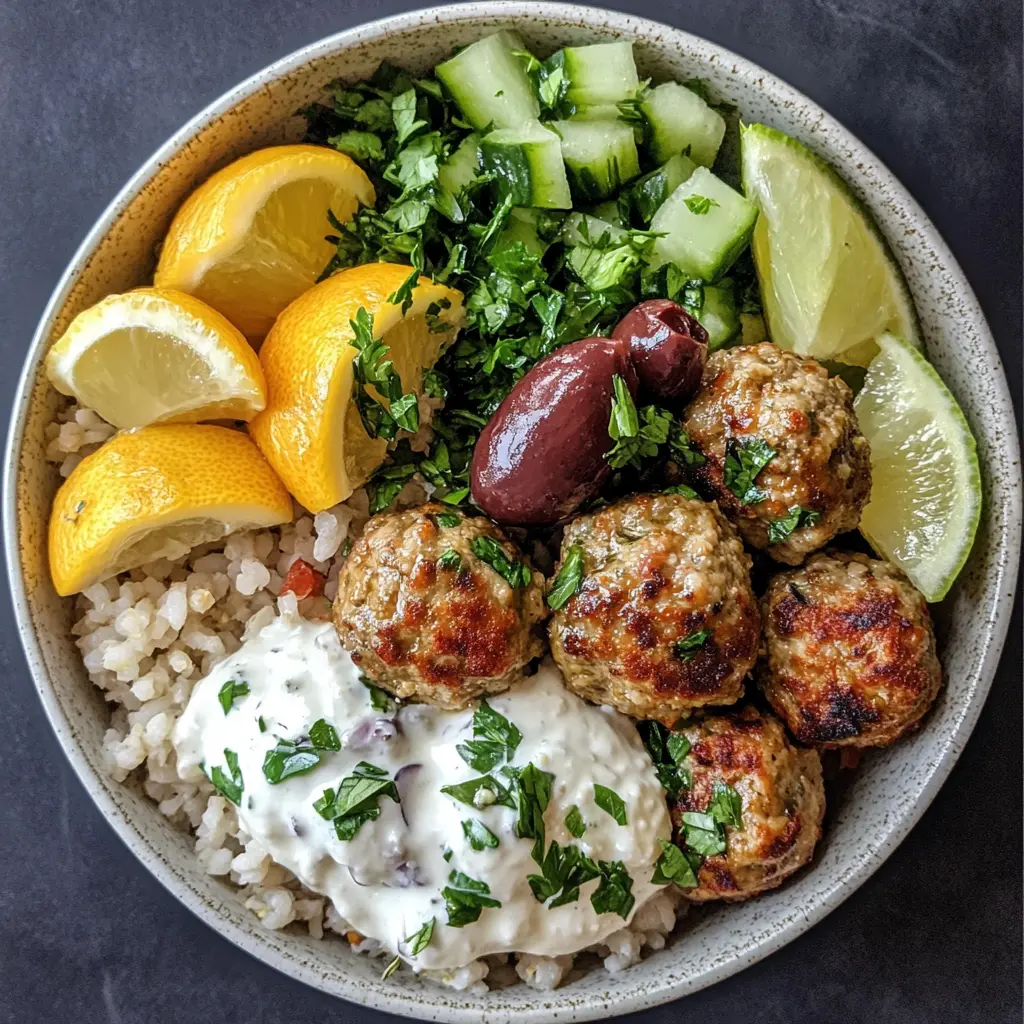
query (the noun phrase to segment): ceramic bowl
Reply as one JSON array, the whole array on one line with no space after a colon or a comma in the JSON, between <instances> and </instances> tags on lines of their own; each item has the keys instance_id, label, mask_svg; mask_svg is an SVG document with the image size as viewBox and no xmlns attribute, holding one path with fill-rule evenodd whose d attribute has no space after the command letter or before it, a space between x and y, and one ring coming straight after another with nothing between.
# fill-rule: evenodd
<instances>
[{"instance_id":1,"label":"ceramic bowl","mask_svg":"<svg viewBox=\"0 0 1024 1024\"><path fill-rule=\"evenodd\" d=\"M469 3L404 14L337 34L279 61L227 93L176 133L130 180L92 229L58 284L30 346L15 406L5 465L4 530L15 609L32 676L58 739L83 783L113 827L145 866L183 903L229 940L288 975L353 1002L431 1021L586 1020L636 1010L675 998L722 979L781 947L820 919L854 891L908 833L951 770L978 716L996 668L1011 608L1019 546L1020 487L1015 423L1000 359L974 295L949 250L916 202L871 152L814 103L752 63L683 31L629 16L566 3ZM553 992L539 993L522 985L484 995L459 993L417 981L404 971L382 986L379 963L352 954L343 943L263 929L229 886L201 872L189 837L173 830L137 787L113 783L103 772L100 747L108 716L98 690L90 685L70 635L71 603L56 598L46 571L46 523L57 474L44 461L44 430L60 400L41 375L44 352L76 313L102 297L149 281L158 245L182 199L212 172L256 147L299 139L304 124L293 112L319 95L329 78L364 78L383 58L414 69L428 69L452 50L498 28L515 26L540 54L570 43L631 39L642 77L705 78L718 96L736 105L746 120L767 122L795 136L836 166L873 215L905 271L920 317L928 353L964 409L978 439L986 495L981 529L967 568L937 613L947 685L920 732L874 757L830 808L829 825L813 865L781 888L745 904L715 909L688 923L666 948L617 976L595 968Z\"/></svg>"}]
</instances>

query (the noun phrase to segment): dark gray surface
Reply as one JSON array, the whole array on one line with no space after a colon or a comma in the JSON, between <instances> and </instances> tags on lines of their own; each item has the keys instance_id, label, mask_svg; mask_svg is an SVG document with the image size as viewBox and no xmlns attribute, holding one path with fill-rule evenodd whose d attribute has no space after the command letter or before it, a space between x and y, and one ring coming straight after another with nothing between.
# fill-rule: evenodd
<instances>
[{"instance_id":1,"label":"dark gray surface","mask_svg":"<svg viewBox=\"0 0 1024 1024\"><path fill-rule=\"evenodd\" d=\"M78 242L122 183L171 132L225 89L296 47L364 20L423 5L395 2L276 2L83 0L71 3L0 0L0 367L0 409L8 410L20 361L45 300ZM943 232L980 297L1017 394L1021 367L1021 0L725 0L704 4L618 1L617 7L672 23L732 48L802 89L862 138L908 186ZM65 763L35 698L2 592L0 716L5 735L0 756L0 1020L97 1022L382 1021L384 1016L332 1000L267 969L199 923L149 876L106 826ZM711 990L638 1016L638 1021L847 1022L930 1024L945 1021L1009 1022L1021 1020L1021 631L1019 604L1003 663L977 731L949 781L916 829L878 873L840 909L785 950Z\"/></svg>"}]
</instances>

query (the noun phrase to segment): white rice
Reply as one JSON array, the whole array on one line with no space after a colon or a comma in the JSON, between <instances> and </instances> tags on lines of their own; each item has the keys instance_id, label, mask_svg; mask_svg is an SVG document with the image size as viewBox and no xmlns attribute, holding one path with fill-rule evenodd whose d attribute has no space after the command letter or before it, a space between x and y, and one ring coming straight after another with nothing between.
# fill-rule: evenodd
<instances>
[{"instance_id":1,"label":"white rice","mask_svg":"<svg viewBox=\"0 0 1024 1024\"><path fill-rule=\"evenodd\" d=\"M294 522L272 529L233 535L216 544L202 545L176 561L160 560L93 586L75 598L76 620L72 629L91 681L102 690L113 711L102 746L107 771L119 782L134 773L162 812L176 825L195 834L195 853L204 870L239 887L241 900L266 928L305 927L315 939L330 931L343 936L357 953L389 959L393 954L380 943L359 935L324 896L308 891L239 826L233 806L204 779L186 782L178 777L171 734L196 682L220 659L238 649L249 631L257 631L274 618L279 606L295 607L294 595L276 599L290 566L300 558L326 577L324 595L297 602L298 610L307 617L326 618L337 591L337 578L346 539L358 535L369 515L367 494L360 490L346 502L313 516L298 508ZM574 956L547 957L520 954L479 959L456 969L423 971L421 977L460 991L478 992L520 981L539 990L557 988L574 964ZM664 889L639 909L631 923L593 948L610 973L638 962L644 949L662 949L682 907L677 894ZM46 458L59 465L62 478L116 431L94 412L70 404L46 430ZM401 503L418 503L427 497L423 485L413 480L398 495ZM423 429L411 442L423 448L430 441ZM425 424L434 410L427 399L421 412Z\"/></svg>"}]
</instances>

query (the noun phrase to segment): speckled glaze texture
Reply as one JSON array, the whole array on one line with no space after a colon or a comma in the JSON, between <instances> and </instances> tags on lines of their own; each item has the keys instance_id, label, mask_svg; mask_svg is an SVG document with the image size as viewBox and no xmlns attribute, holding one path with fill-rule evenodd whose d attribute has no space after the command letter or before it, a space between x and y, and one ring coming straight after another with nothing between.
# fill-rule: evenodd
<instances>
[{"instance_id":1,"label":"speckled glaze texture","mask_svg":"<svg viewBox=\"0 0 1024 1024\"><path fill-rule=\"evenodd\" d=\"M1006 382L995 346L969 285L925 214L878 160L820 108L759 68L727 51L677 30L622 14L556 3L474 3L405 14L331 37L276 63L221 98L168 141L123 189L87 237L57 287L32 342L15 406L5 465L4 528L11 586L21 634L40 698L75 770L116 831L152 873L204 921L269 965L347 1000L425 1020L468 1022L587 1020L642 1009L719 981L777 949L823 917L870 875L912 827L951 770L976 720L992 678L1007 628L1019 555L1021 486L1017 437ZM43 432L60 398L45 382L40 369L46 348L77 312L104 296L148 281L160 240L183 197L210 173L258 146L298 139L303 125L292 115L332 77L362 78L383 58L422 70L489 30L515 26L540 53L565 45L625 37L633 41L641 75L682 79L699 75L749 120L763 121L794 135L836 166L874 216L902 266L919 312L928 354L964 408L978 439L986 501L979 535L964 574L935 614L947 684L920 731L894 747L873 755L835 805L814 864L783 887L748 903L695 914L665 949L620 975L591 970L550 994L520 986L475 997L421 984L407 971L380 985L379 964L355 956L340 942L317 942L303 935L267 931L244 909L234 890L200 871L188 837L172 829L138 789L109 781L101 766L101 741L108 715L98 691L90 685L68 629L72 609L53 592L45 568L46 519L57 476L43 460Z\"/></svg>"}]
</instances>

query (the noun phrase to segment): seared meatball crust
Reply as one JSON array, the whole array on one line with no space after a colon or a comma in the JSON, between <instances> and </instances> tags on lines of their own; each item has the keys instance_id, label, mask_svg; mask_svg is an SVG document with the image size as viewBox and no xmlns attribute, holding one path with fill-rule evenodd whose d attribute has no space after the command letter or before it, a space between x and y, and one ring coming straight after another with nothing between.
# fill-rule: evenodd
<instances>
[{"instance_id":1,"label":"seared meatball crust","mask_svg":"<svg viewBox=\"0 0 1024 1024\"><path fill-rule=\"evenodd\" d=\"M839 533L856 528L871 491L870 448L858 425L849 387L813 359L800 357L766 342L753 346L720 350L709 357L698 394L686 409L682 425L707 459L696 471L699 484L709 496L714 497L749 545L766 552L780 562L796 565ZM753 504L745 504L724 484L727 451L755 438L767 443L776 454L756 477L756 486L767 496ZM814 521L801 524L782 540L771 540L769 524L783 522L800 509Z\"/></svg>"},{"instance_id":2,"label":"seared meatball crust","mask_svg":"<svg viewBox=\"0 0 1024 1024\"><path fill-rule=\"evenodd\" d=\"M762 601L767 655L758 675L766 697L797 739L804 743L825 747L888 745L918 724L933 702L941 686L941 672L930 615L925 600L896 566L861 554L833 552L813 556L803 568L774 576Z\"/></svg>"},{"instance_id":3,"label":"seared meatball crust","mask_svg":"<svg viewBox=\"0 0 1024 1024\"><path fill-rule=\"evenodd\" d=\"M760 643L760 616L750 581L750 560L733 528L714 504L675 495L637 495L572 521L564 532L559 569L573 547L582 553L584 578L576 594L553 616L549 629L552 652L569 688L591 702L610 705L630 716L673 723L681 713L702 704L732 704L742 695L744 679L756 660Z\"/></svg>"},{"instance_id":4,"label":"seared meatball crust","mask_svg":"<svg viewBox=\"0 0 1024 1024\"><path fill-rule=\"evenodd\" d=\"M539 626L545 617L542 574L532 569L528 586L513 586L473 549L481 538L497 544L512 564L526 563L522 554L493 523L482 517L469 518L441 504L430 504L372 517L342 566L332 616L343 646L352 653L353 660L378 685L401 699L417 700L445 708L460 708L479 696L504 690L519 676L523 667L543 650L543 635ZM459 520L456 525L441 525L453 516Z\"/></svg>"},{"instance_id":5,"label":"seared meatball crust","mask_svg":"<svg viewBox=\"0 0 1024 1024\"><path fill-rule=\"evenodd\" d=\"M820 835L826 800L818 751L797 748L789 741L779 720L748 705L739 711L697 720L681 729L692 746L683 763L690 773L691 784L670 807L676 844L683 845L683 814L689 811L706 812L716 783L723 782L737 790L742 800L741 829L726 825L727 852L705 858L697 873L698 887L681 890L685 898L696 903L714 900L741 901L775 887L811 859Z\"/></svg>"}]
</instances>

